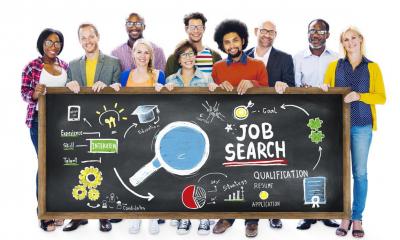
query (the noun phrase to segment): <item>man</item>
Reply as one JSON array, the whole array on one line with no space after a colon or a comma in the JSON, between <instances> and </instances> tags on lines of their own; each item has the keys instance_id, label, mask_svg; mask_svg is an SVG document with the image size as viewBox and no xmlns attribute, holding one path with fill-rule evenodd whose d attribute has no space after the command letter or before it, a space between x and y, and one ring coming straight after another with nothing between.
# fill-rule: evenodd
<instances>
[{"instance_id":1,"label":"man","mask_svg":"<svg viewBox=\"0 0 400 240\"><path fill-rule=\"evenodd\" d=\"M308 26L308 35L309 47L295 55L294 59L295 73L295 83L297 87L318 87L323 84L324 76L329 63L337 59L338 58L337 54L330 50L326 49L326 41L329 37L329 25L324 19L317 19L310 22ZM311 225L316 223L317 219L303 219L298 224L297 229L304 230L309 229ZM323 223L327 226L335 228L339 226L334 220L324 219Z\"/></svg>"},{"instance_id":2,"label":"man","mask_svg":"<svg viewBox=\"0 0 400 240\"><path fill-rule=\"evenodd\" d=\"M205 25L207 20L203 14L198 12L196 12L185 15L183 21L185 26L185 30L188 36L188 41L195 47L197 52L195 61L195 65L200 71L204 73L208 76L211 75L213 64L218 61L221 60L221 56L215 51L203 45L202 40L205 29ZM172 53L168 58L165 70L166 77L176 73L179 69L180 65L173 53ZM191 221L188 219L182 219L177 222L177 233L182 235L188 233L191 226ZM208 219L200 219L200 223L198 229L198 233L201 235L205 235L209 233L210 229L210 223Z\"/></svg>"},{"instance_id":3,"label":"man","mask_svg":"<svg viewBox=\"0 0 400 240\"><path fill-rule=\"evenodd\" d=\"M135 68L135 64L133 63L132 54L132 49L135 42L139 39L143 38L143 32L146 27L145 23L145 19L137 13L131 13L126 20L125 26L129 38L127 42L121 45L112 51L110 55L114 56L120 60L122 71ZM160 70L164 70L166 61L165 56L163 51L160 47L153 43L151 43L154 50L154 68Z\"/></svg>"},{"instance_id":4,"label":"man","mask_svg":"<svg viewBox=\"0 0 400 240\"><path fill-rule=\"evenodd\" d=\"M85 52L84 56L70 62L67 74L67 82L66 86L74 93L79 93L81 85L91 87L94 92L98 92L108 85L112 87L116 90L119 90L120 84L119 86L120 65L118 60L112 57L103 54L99 49L98 43L99 39L99 34L97 29L93 24L87 23L79 25L78 32L79 41ZM84 225L88 223L87 219L72 219L63 229L63 231L72 231L76 229L81 225ZM112 229L112 225L108 219L100 219L100 231L107 232Z\"/></svg>"},{"instance_id":5,"label":"man","mask_svg":"<svg viewBox=\"0 0 400 240\"><path fill-rule=\"evenodd\" d=\"M212 76L215 82L223 89L227 91L232 91L236 86L238 94L243 95L249 88L264 86L268 86L268 76L265 66L261 61L248 57L243 51L246 47L248 43L248 35L247 26L243 23L237 20L225 20L217 26L214 36L214 40L217 42L219 49L228 54L227 59L222 60L214 64L212 72ZM214 227L213 229L213 233L220 234L226 231L234 223L235 219L220 219ZM255 237L258 233L257 225L246 219L246 237Z\"/></svg>"},{"instance_id":6,"label":"man","mask_svg":"<svg viewBox=\"0 0 400 240\"><path fill-rule=\"evenodd\" d=\"M270 21L266 21L259 25L261 26L255 28L254 32L257 38L257 46L246 51L246 54L250 57L263 61L266 66L268 74L268 78L269 86L275 88L276 92L281 94L285 91L288 86L293 87L295 86L294 75L294 70L293 61L291 55L276 49L272 46L277 35L276 27L274 23ZM269 219L269 224L271 228L275 228L279 229L282 228L282 223L280 219ZM253 219L251 222L258 225L258 219Z\"/></svg>"},{"instance_id":7,"label":"man","mask_svg":"<svg viewBox=\"0 0 400 240\"><path fill-rule=\"evenodd\" d=\"M205 29L205 25L207 20L203 14L198 12L194 12L187 15L183 18L186 34L187 32L189 42L193 44L197 50L196 61L195 65L204 73L210 75L212 71L213 64L220 60L221 60L221 56L215 51L203 45L202 40ZM165 70L166 77L177 72L180 66L175 57L171 54L168 58Z\"/></svg>"}]
</instances>

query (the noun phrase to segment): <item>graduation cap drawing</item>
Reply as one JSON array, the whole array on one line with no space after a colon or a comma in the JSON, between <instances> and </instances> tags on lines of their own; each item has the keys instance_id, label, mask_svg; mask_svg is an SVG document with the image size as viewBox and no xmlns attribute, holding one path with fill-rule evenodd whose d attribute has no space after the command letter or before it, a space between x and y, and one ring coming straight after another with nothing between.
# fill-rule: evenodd
<instances>
[{"instance_id":1,"label":"graduation cap drawing","mask_svg":"<svg viewBox=\"0 0 400 240\"><path fill-rule=\"evenodd\" d=\"M160 112L157 105L140 105L135 109L131 115L137 115L140 123L147 123L152 122L155 118L156 112L157 114Z\"/></svg>"}]
</instances>

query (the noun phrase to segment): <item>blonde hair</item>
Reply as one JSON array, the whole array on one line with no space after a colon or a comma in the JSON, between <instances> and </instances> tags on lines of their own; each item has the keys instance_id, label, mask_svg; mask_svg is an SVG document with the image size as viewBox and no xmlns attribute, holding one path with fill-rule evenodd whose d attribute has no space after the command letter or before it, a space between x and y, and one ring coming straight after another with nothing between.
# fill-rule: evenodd
<instances>
[{"instance_id":1,"label":"blonde hair","mask_svg":"<svg viewBox=\"0 0 400 240\"><path fill-rule=\"evenodd\" d=\"M363 56L365 56L365 41L364 37L360 31L355 27L354 26L350 26L340 34L340 37L341 51L345 57L347 56L347 52L343 45L343 43L344 35L348 32L352 32L359 36L361 40L360 48L361 54Z\"/></svg>"},{"instance_id":2,"label":"blonde hair","mask_svg":"<svg viewBox=\"0 0 400 240\"><path fill-rule=\"evenodd\" d=\"M150 42L142 38L137 40L136 40L132 48L132 58L136 66L134 55L134 53L137 47L141 44L145 45L146 47L150 53L150 57L149 62L147 67L148 73L153 73L154 67L154 50Z\"/></svg>"}]
</instances>

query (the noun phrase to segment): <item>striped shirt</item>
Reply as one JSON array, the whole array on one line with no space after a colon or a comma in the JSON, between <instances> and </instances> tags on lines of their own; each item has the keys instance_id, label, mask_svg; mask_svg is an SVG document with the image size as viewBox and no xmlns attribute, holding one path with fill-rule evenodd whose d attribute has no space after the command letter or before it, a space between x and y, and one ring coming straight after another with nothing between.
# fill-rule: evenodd
<instances>
[{"instance_id":1,"label":"striped shirt","mask_svg":"<svg viewBox=\"0 0 400 240\"><path fill-rule=\"evenodd\" d=\"M198 52L196 58L196 62L195 64L200 71L210 76L212 72L213 62L212 54L210 49L206 48L205 47L202 51Z\"/></svg>"},{"instance_id":2,"label":"striped shirt","mask_svg":"<svg viewBox=\"0 0 400 240\"><path fill-rule=\"evenodd\" d=\"M34 114L36 110L37 100L31 99L34 92L36 85L39 83L42 70L44 66L43 57L40 57L30 62L23 70L22 75L21 95L24 101L28 103L26 119L26 124L30 129ZM69 69L68 68L68 64L60 59L56 58L56 62L59 66L65 70Z\"/></svg>"}]
</instances>

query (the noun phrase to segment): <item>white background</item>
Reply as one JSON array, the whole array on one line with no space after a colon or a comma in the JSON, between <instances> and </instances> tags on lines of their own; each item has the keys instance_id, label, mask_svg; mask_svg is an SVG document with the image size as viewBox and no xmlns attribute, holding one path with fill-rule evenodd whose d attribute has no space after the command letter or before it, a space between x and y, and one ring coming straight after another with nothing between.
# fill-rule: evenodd
<instances>
[{"instance_id":1,"label":"white background","mask_svg":"<svg viewBox=\"0 0 400 240\"><path fill-rule=\"evenodd\" d=\"M0 39L1 95L1 160L0 182L1 186L0 203L1 212L0 239L162 239L206 239L196 234L198 222L196 220L189 236L177 236L174 229L167 224L161 227L160 235L152 236L147 231L147 221L137 236L128 235L129 219L114 225L111 233L99 233L98 222L94 221L74 232L65 233L58 229L52 233L46 233L39 229L36 216L35 179L37 162L28 129L25 125L26 103L20 98L21 73L24 66L39 55L36 49L36 40L43 28L51 27L61 30L65 37L65 47L59 58L69 61L84 54L77 37L77 28L80 23L87 21L94 23L100 29L100 49L108 55L113 48L127 40L124 24L125 19L130 12L136 11L145 17L147 27L144 33L144 37L163 47L166 55L171 54L176 44L186 37L182 20L184 14L194 11L203 12L208 19L204 43L217 50L216 44L212 41L215 26L225 18L237 18L247 23L250 34L250 46L254 46L255 40L253 29L262 20L270 19L276 23L279 32L274 46L293 55L307 46L307 25L312 19L323 18L331 24L331 37L328 41L328 48L339 51L338 37L341 31L349 25L356 25L366 37L367 57L379 64L382 70L387 94L387 103L383 106L378 106L378 131L374 133L369 162L369 188L367 205L364 217L365 239L376 239L383 236L387 239L394 239L399 234L396 219L399 213L398 200L398 172L400 167L398 153L400 120L398 63L399 51L399 16L393 1L353 1L345 0L325 2L321 1L251 1L219 0L153 1L82 1L31 1L15 0L11 2L0 1L0 23L1 35ZM258 239L339 239L334 234L334 229L325 227L320 222L307 231L295 230L297 220L283 220L283 230L271 230L264 219L260 223ZM245 239L243 221L236 221L235 226L222 235L212 235L208 236L217 239Z\"/></svg>"}]
</instances>

